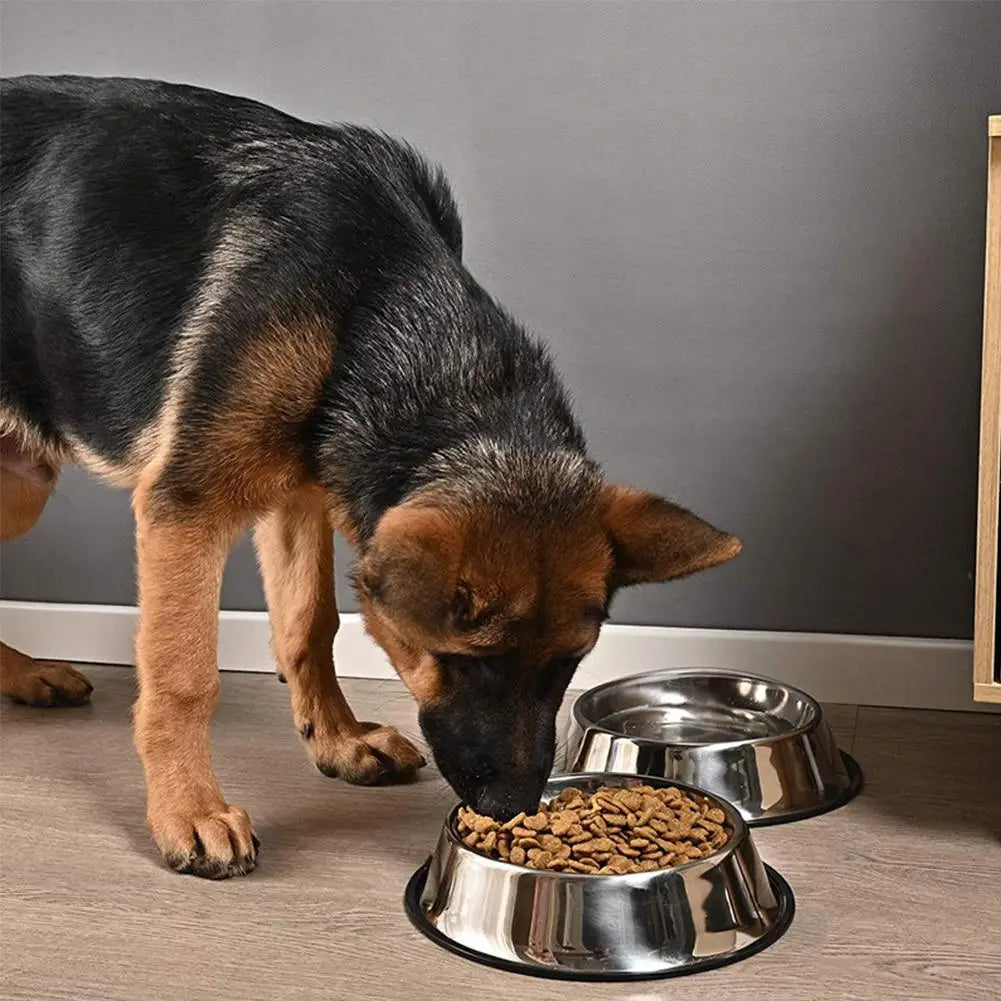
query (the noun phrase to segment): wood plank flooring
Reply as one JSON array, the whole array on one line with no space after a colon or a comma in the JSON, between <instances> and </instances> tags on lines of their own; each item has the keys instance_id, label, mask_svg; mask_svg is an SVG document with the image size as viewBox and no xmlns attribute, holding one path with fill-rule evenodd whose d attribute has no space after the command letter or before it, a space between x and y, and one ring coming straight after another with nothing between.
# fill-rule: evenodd
<instances>
[{"instance_id":1,"label":"wood plank flooring","mask_svg":"<svg viewBox=\"0 0 1001 1001\"><path fill-rule=\"evenodd\" d=\"M782 998L806 1001L993 1001L1001 995L1001 716L829 706L839 742L856 756L866 772L867 789L855 803L824 817L755 833L760 852L792 883L799 904L792 928L776 946L741 964L682 980L616 985L565 984L515 977L467 963L437 948L412 930L401 908L402 887L432 846L453 794L429 767L414 786L364 790L324 778L309 765L291 725L285 690L270 676L226 674L214 729L216 765L228 797L250 810L264 846L259 870L246 879L214 884L163 870L143 826L142 775L128 732L134 678L127 668L86 668L96 687L93 705L79 710L33 710L4 704L0 737L0 1000L23 1001L359 1001L576 998L627 1001ZM414 708L397 682L347 681L344 686L359 716L417 731Z\"/></svg>"}]
</instances>

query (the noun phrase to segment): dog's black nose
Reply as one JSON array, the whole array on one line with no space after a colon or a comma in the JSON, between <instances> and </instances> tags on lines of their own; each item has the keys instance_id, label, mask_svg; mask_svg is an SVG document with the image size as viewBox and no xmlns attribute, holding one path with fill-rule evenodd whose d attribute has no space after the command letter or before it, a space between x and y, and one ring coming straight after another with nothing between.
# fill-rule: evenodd
<instances>
[{"instance_id":1,"label":"dog's black nose","mask_svg":"<svg viewBox=\"0 0 1001 1001\"><path fill-rule=\"evenodd\" d=\"M480 789L473 799L472 805L476 812L502 822L506 822L520 813L533 814L538 811L541 795L541 787L537 789L527 789L523 786L490 786Z\"/></svg>"}]
</instances>

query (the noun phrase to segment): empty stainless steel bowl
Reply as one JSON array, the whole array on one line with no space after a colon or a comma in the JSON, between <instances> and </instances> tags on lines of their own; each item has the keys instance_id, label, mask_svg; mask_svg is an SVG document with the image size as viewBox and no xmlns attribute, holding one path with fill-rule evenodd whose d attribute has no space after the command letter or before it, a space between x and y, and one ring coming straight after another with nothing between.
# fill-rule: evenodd
<instances>
[{"instance_id":1,"label":"empty stainless steel bowl","mask_svg":"<svg viewBox=\"0 0 1001 1001\"><path fill-rule=\"evenodd\" d=\"M854 760L839 750L820 706L811 696L784 683L752 675L713 669L653 671L601 685L579 696L572 709L568 738L570 771L609 771L664 778L693 785L733 804L750 826L791 821L826 812L849 801L861 788L862 774Z\"/></svg>"},{"instance_id":2,"label":"empty stainless steel bowl","mask_svg":"<svg viewBox=\"0 0 1001 1001\"><path fill-rule=\"evenodd\" d=\"M662 780L603 774L554 777L544 791L547 799L571 785L591 792L603 785L676 785L697 800L708 800L725 811L730 840L716 853L673 869L626 875L591 875L537 870L491 859L464 845L457 836L455 808L446 820L433 856L411 879L405 897L406 911L416 927L435 942L462 956L506 970L565 979L616 980L658 978L713 968L752 955L776 940L787 929L795 909L791 891L782 877L761 863L745 822L729 805L699 791Z\"/></svg>"}]
</instances>

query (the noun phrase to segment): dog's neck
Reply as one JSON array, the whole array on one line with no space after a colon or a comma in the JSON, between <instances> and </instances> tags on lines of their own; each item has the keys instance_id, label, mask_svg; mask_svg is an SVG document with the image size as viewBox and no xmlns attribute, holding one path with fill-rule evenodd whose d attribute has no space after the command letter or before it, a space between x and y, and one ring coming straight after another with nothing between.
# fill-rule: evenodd
<instances>
[{"instance_id":1,"label":"dog's neck","mask_svg":"<svg viewBox=\"0 0 1001 1001\"><path fill-rule=\"evenodd\" d=\"M583 435L547 353L486 295L457 262L445 261L434 272L380 285L346 316L338 340L332 372L318 410L311 447L316 475L346 508L357 537L364 545L384 512L418 491L430 491L463 504L488 503L523 509L527 516L548 510L552 516L598 488L600 473L587 457Z\"/></svg>"}]
</instances>

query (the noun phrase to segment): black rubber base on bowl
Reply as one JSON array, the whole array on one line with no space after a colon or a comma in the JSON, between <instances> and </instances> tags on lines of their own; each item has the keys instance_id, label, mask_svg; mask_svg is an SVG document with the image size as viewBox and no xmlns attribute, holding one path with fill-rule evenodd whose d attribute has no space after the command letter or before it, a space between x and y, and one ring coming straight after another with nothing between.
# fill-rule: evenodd
<instances>
[{"instance_id":1,"label":"black rubber base on bowl","mask_svg":"<svg viewBox=\"0 0 1001 1001\"><path fill-rule=\"evenodd\" d=\"M437 945L463 958L503 971L542 978L573 981L609 982L666 979L720 968L750 957L762 951L780 938L791 924L795 910L795 899L792 889L784 878L769 866L764 865L772 889L779 903L779 912L773 925L764 936L734 953L697 960L688 965L657 972L582 972L528 965L482 953L449 939L428 921L420 905L420 898L424 888L430 864L430 858L409 880L404 896L405 911L414 927Z\"/></svg>"},{"instance_id":2,"label":"black rubber base on bowl","mask_svg":"<svg viewBox=\"0 0 1001 1001\"><path fill-rule=\"evenodd\" d=\"M814 807L779 816L746 821L749 828L756 828L784 824L803 820L822 815L844 806L860 793L864 785L864 777L861 768L852 756L842 750L840 753L849 776L849 783L844 792L833 800L818 807Z\"/></svg>"}]
</instances>

